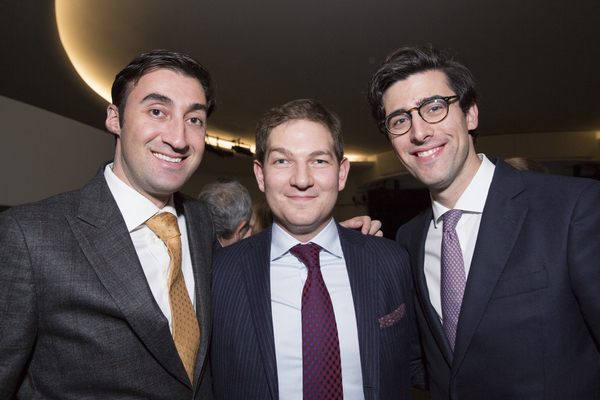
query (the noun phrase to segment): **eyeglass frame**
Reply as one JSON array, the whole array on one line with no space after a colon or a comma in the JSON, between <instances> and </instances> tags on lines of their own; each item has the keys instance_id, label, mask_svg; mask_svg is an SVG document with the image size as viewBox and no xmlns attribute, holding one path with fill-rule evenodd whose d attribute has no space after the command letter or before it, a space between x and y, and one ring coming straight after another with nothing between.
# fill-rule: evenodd
<instances>
[{"instance_id":1,"label":"eyeglass frame","mask_svg":"<svg viewBox=\"0 0 600 400\"><path fill-rule=\"evenodd\" d=\"M423 121L429 124L436 124L441 122L446 119L449 113L450 106L454 101L450 100L459 100L461 96L455 95L451 95L453 96L435 97L430 99L424 102L418 107L414 107L408 110L399 110L395 111L385 118L381 123L389 134L395 136L401 136L409 132L413 125L413 121L412 112L416 110ZM447 105L446 114L443 118L438 121L434 122L430 122L426 120L422 115L420 111L422 107L428 104L438 100L443 100ZM410 125L406 131L400 134L391 132L388 126L387 121L391 118L401 114L405 114L409 117Z\"/></svg>"}]
</instances>

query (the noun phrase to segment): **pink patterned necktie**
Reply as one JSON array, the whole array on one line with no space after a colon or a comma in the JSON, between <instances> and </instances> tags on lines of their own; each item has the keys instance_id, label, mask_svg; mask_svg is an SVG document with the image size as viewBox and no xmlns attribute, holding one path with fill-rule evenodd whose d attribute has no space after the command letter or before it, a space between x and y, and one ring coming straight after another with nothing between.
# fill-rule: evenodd
<instances>
[{"instance_id":1,"label":"pink patterned necktie","mask_svg":"<svg viewBox=\"0 0 600 400\"><path fill-rule=\"evenodd\" d=\"M192 384L194 379L194 368L200 340L200 334L198 320L187 290L181 267L181 240L176 216L167 212L161 212L146 221L146 225L164 242L167 247L168 253L171 259L168 279L169 299L172 317L172 336L180 357Z\"/></svg>"},{"instance_id":2,"label":"pink patterned necktie","mask_svg":"<svg viewBox=\"0 0 600 400\"><path fill-rule=\"evenodd\" d=\"M299 244L290 249L290 253L294 255L308 267L308 275L303 289L302 300L303 371L303 400L312 400L343 399L343 393L338 333L332 303L320 269L319 255L321 247L313 242L305 245Z\"/></svg>"},{"instance_id":3,"label":"pink patterned necktie","mask_svg":"<svg viewBox=\"0 0 600 400\"><path fill-rule=\"evenodd\" d=\"M464 263L458 236L455 229L458 222L462 215L462 210L449 210L443 216L443 233L441 257L441 295L443 327L452 349L454 352L456 337L456 331L464 292L466 283Z\"/></svg>"}]
</instances>

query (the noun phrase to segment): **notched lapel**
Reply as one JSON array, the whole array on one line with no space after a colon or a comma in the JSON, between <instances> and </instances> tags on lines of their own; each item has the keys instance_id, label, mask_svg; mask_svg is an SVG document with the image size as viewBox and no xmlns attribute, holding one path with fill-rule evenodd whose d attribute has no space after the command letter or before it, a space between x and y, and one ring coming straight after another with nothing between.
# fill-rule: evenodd
<instances>
[{"instance_id":1,"label":"notched lapel","mask_svg":"<svg viewBox=\"0 0 600 400\"><path fill-rule=\"evenodd\" d=\"M525 190L525 186L518 172L508 169L500 160L495 173L483 213L463 300L458 326L454 358L453 373L456 373L487 307L489 301L517 241L529 208L514 199Z\"/></svg>"},{"instance_id":2,"label":"notched lapel","mask_svg":"<svg viewBox=\"0 0 600 400\"><path fill-rule=\"evenodd\" d=\"M214 237L212 222L207 210L204 215L201 210L202 205L194 199L185 198L179 193L175 193L174 198L175 205L178 211L182 210L185 215L189 249L193 270L195 288L196 312L200 328L201 339L196 361L194 373L194 381L198 382L202 373L208 351L208 347L212 331L212 324L211 315L212 311L211 292L212 270L212 244ZM197 389L197 384L193 389Z\"/></svg>"},{"instance_id":3,"label":"notched lapel","mask_svg":"<svg viewBox=\"0 0 600 400\"><path fill-rule=\"evenodd\" d=\"M274 332L272 317L270 282L270 264L271 226L255 237L248 238L250 249L242 260L243 269L250 310L259 347L259 352L263 361L266 376L270 390L274 398L278 398L278 387Z\"/></svg>"},{"instance_id":4,"label":"notched lapel","mask_svg":"<svg viewBox=\"0 0 600 400\"><path fill-rule=\"evenodd\" d=\"M453 361L453 353L444 331L438 315L431 303L424 271L424 260L425 244L429 227L433 217L432 209L429 206L428 210L421 215L418 221L414 222L418 224L418 228L413 232L409 249L413 274L415 281L417 295L419 304L424 314L430 330L448 365L451 366Z\"/></svg>"},{"instance_id":5,"label":"notched lapel","mask_svg":"<svg viewBox=\"0 0 600 400\"><path fill-rule=\"evenodd\" d=\"M378 388L380 380L380 330L377 317L384 314L383 310L379 308L380 298L378 291L378 268L376 263L377 255L368 250L365 245L366 237L360 233L348 230L338 225L339 236L349 278L356 317L364 386Z\"/></svg>"},{"instance_id":6,"label":"notched lapel","mask_svg":"<svg viewBox=\"0 0 600 400\"><path fill-rule=\"evenodd\" d=\"M81 199L77 217L67 218L74 235L87 259L101 282L121 311L135 333L159 362L173 375L189 386L189 380L172 339L167 321L153 297L120 211L103 177L103 173L99 172L93 180L81 190Z\"/></svg>"}]
</instances>

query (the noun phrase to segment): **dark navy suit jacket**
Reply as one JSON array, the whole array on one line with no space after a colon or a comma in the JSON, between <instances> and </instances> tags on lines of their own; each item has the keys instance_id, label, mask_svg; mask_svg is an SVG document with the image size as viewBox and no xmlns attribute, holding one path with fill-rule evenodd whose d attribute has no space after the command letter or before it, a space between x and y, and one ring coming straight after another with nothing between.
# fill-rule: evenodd
<instances>
[{"instance_id":1,"label":"dark navy suit jacket","mask_svg":"<svg viewBox=\"0 0 600 400\"><path fill-rule=\"evenodd\" d=\"M409 251L415 280L417 316L427 363L432 399L488 400L497 399L600 399L600 182L519 171L500 160L494 160L496 168L483 213L458 323L455 350L453 355L439 319L431 304L423 270L424 245L432 214L431 208L400 228L396 240Z\"/></svg>"},{"instance_id":2,"label":"dark navy suit jacket","mask_svg":"<svg viewBox=\"0 0 600 400\"><path fill-rule=\"evenodd\" d=\"M270 266L271 226L265 231L215 252L213 267L213 339L211 355L215 398L236 400L279 399L270 292ZM411 352L418 355L418 349L411 347L416 335L411 290L412 283L407 253L392 241L369 236L338 226L341 244L347 266L357 320L365 399L411 399ZM420 360L413 360L413 369L416 383L421 375ZM382 328L379 319L389 315L389 326L382 320Z\"/></svg>"}]
</instances>

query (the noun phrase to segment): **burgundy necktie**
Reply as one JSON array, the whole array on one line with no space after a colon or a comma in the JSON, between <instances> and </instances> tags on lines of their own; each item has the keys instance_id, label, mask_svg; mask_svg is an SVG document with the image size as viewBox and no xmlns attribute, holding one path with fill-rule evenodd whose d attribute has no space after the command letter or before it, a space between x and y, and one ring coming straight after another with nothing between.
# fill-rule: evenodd
<instances>
[{"instance_id":1,"label":"burgundy necktie","mask_svg":"<svg viewBox=\"0 0 600 400\"><path fill-rule=\"evenodd\" d=\"M455 228L462 215L462 210L449 210L443 216L443 232L441 258L441 295L443 327L452 349L454 351L456 336L456 331L466 282L463 258L458 236Z\"/></svg>"},{"instance_id":2,"label":"burgundy necktie","mask_svg":"<svg viewBox=\"0 0 600 400\"><path fill-rule=\"evenodd\" d=\"M303 289L302 300L303 369L303 400L314 400L343 399L343 393L338 333L333 308L329 294L321 273L319 261L320 246L313 243L304 245L298 244L289 251L308 267L308 275Z\"/></svg>"}]
</instances>

